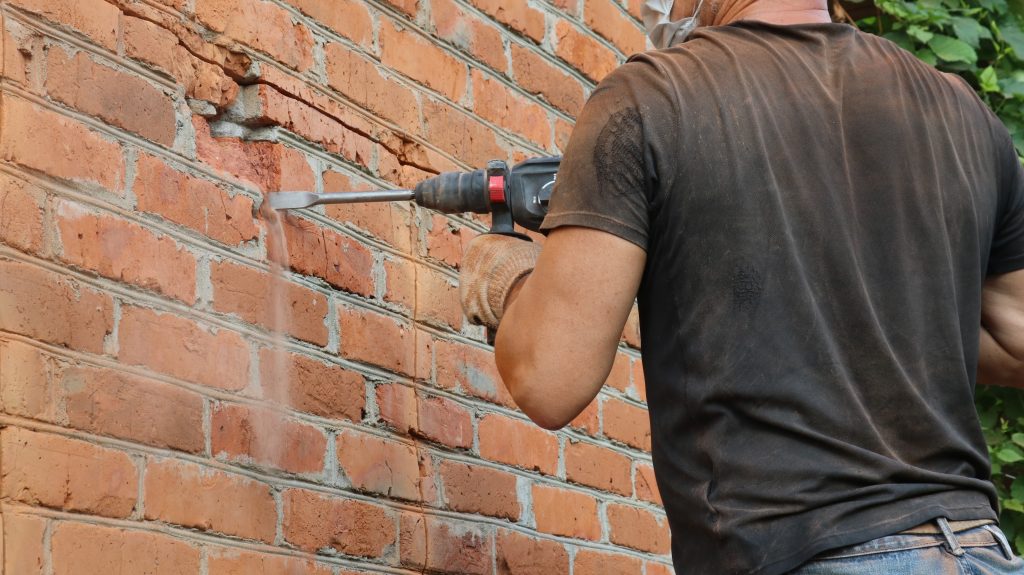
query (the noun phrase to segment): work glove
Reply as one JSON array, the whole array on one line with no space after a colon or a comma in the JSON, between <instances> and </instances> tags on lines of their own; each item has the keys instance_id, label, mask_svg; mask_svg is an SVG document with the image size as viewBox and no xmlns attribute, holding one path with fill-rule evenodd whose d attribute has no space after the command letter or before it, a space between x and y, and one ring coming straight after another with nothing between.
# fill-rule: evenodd
<instances>
[{"instance_id":1,"label":"work glove","mask_svg":"<svg viewBox=\"0 0 1024 575\"><path fill-rule=\"evenodd\" d=\"M460 278L460 293L464 313L471 323L488 327L493 331L497 329L505 310L506 300L513 287L534 269L541 247L534 243L513 237L499 234L483 234L473 239L469 244L462 260Z\"/></svg>"}]
</instances>

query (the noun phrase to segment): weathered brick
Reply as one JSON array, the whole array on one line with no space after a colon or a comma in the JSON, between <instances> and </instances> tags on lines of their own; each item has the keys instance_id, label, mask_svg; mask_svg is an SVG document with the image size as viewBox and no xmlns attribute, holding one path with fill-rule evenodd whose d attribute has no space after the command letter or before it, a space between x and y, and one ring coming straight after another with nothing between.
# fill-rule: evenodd
<instances>
[{"instance_id":1,"label":"weathered brick","mask_svg":"<svg viewBox=\"0 0 1024 575\"><path fill-rule=\"evenodd\" d=\"M630 506L612 503L607 506L607 516L610 529L610 540L615 544L657 554L667 554L670 550L670 538L667 520L663 516L659 517L646 510Z\"/></svg>"},{"instance_id":2,"label":"weathered brick","mask_svg":"<svg viewBox=\"0 0 1024 575\"><path fill-rule=\"evenodd\" d=\"M421 397L417 403L418 411L418 434L425 438L455 448L468 448L472 446L473 438L472 417L466 408L451 400L440 397Z\"/></svg>"},{"instance_id":3,"label":"weathered brick","mask_svg":"<svg viewBox=\"0 0 1024 575\"><path fill-rule=\"evenodd\" d=\"M433 44L428 42L417 34L401 27L394 22L385 22L380 25L381 60L384 65L410 77L454 101L460 101L466 92L467 76L468 71L465 64Z\"/></svg>"},{"instance_id":4,"label":"weathered brick","mask_svg":"<svg viewBox=\"0 0 1024 575\"><path fill-rule=\"evenodd\" d=\"M593 437L598 435L600 428L600 398L595 398L576 418L569 423L569 427L583 432Z\"/></svg>"},{"instance_id":5,"label":"weathered brick","mask_svg":"<svg viewBox=\"0 0 1024 575\"><path fill-rule=\"evenodd\" d=\"M639 314L638 307L634 305L627 319L622 338L629 346L636 349L640 349L641 345L640 335Z\"/></svg>"},{"instance_id":6,"label":"weathered brick","mask_svg":"<svg viewBox=\"0 0 1024 575\"><path fill-rule=\"evenodd\" d=\"M264 397L290 406L296 410L332 419L340 419L359 422L362 418L365 405L365 384L363 375L337 365L324 363L312 358L270 349L262 349L259 356L261 386Z\"/></svg>"},{"instance_id":7,"label":"weathered brick","mask_svg":"<svg viewBox=\"0 0 1024 575\"><path fill-rule=\"evenodd\" d=\"M196 17L213 31L223 34L268 54L291 68L304 72L312 65L313 37L309 30L300 23L295 23L287 11L269 2L261 0L197 0L195 8Z\"/></svg>"},{"instance_id":8,"label":"weathered brick","mask_svg":"<svg viewBox=\"0 0 1024 575\"><path fill-rule=\"evenodd\" d=\"M566 72L560 69L532 50L513 44L511 48L511 59L513 72L517 84L527 91L539 95L556 107L573 116L577 115L582 108L584 101L584 90L581 82Z\"/></svg>"},{"instance_id":9,"label":"weathered brick","mask_svg":"<svg viewBox=\"0 0 1024 575\"><path fill-rule=\"evenodd\" d=\"M52 400L56 393L50 373L52 369L48 360L38 348L16 341L0 340L0 410L4 413L53 422L56 417L56 406Z\"/></svg>"},{"instance_id":10,"label":"weathered brick","mask_svg":"<svg viewBox=\"0 0 1024 575\"><path fill-rule=\"evenodd\" d=\"M98 185L115 194L122 194L124 190L125 164L120 145L88 129L83 125L59 114L5 94L0 112L0 124L4 125L0 136L0 156L5 160L61 179Z\"/></svg>"},{"instance_id":11,"label":"weathered brick","mask_svg":"<svg viewBox=\"0 0 1024 575\"><path fill-rule=\"evenodd\" d=\"M617 353L615 357L611 370L604 384L625 393L631 388L631 368L630 357L623 353Z\"/></svg>"},{"instance_id":12,"label":"weathered brick","mask_svg":"<svg viewBox=\"0 0 1024 575\"><path fill-rule=\"evenodd\" d=\"M213 288L213 308L219 312L235 314L245 320L321 346L326 345L328 337L325 321L328 309L328 300L324 295L286 280L282 277L228 261L211 261L210 266L211 281Z\"/></svg>"},{"instance_id":13,"label":"weathered brick","mask_svg":"<svg viewBox=\"0 0 1024 575\"><path fill-rule=\"evenodd\" d=\"M638 463L635 470L634 487L635 492L634 495L636 498L656 504L660 506L663 502L659 492L653 467L650 465Z\"/></svg>"},{"instance_id":14,"label":"weathered brick","mask_svg":"<svg viewBox=\"0 0 1024 575\"><path fill-rule=\"evenodd\" d=\"M568 553L564 545L554 541L532 538L514 531L502 530L498 532L496 547L496 557L497 575L546 575L569 572L569 558Z\"/></svg>"},{"instance_id":15,"label":"weathered brick","mask_svg":"<svg viewBox=\"0 0 1024 575\"><path fill-rule=\"evenodd\" d=\"M407 205L395 202L336 204L326 206L326 213L328 217L337 221L348 223L404 253L410 253L416 226L412 225L410 209ZM325 192L364 191L372 188L364 184L355 186L348 176L329 170L323 173L324 187Z\"/></svg>"},{"instance_id":16,"label":"weathered brick","mask_svg":"<svg viewBox=\"0 0 1024 575\"><path fill-rule=\"evenodd\" d=\"M554 146L557 151L564 152L568 147L571 137L572 132L574 128L574 124L556 117L554 127L555 132L554 137Z\"/></svg>"},{"instance_id":17,"label":"weathered brick","mask_svg":"<svg viewBox=\"0 0 1024 575\"><path fill-rule=\"evenodd\" d=\"M122 20L125 54L129 57L140 61L172 74L182 65L176 61L178 56L176 52L180 42L173 32L165 29L157 24L144 19L126 15Z\"/></svg>"},{"instance_id":18,"label":"weathered brick","mask_svg":"<svg viewBox=\"0 0 1024 575\"><path fill-rule=\"evenodd\" d=\"M5 174L0 174L0 206L4 206L0 213L0 241L20 251L37 254L43 250L44 236L42 201L44 193L40 188L20 179L16 179Z\"/></svg>"},{"instance_id":19,"label":"weathered brick","mask_svg":"<svg viewBox=\"0 0 1024 575\"><path fill-rule=\"evenodd\" d=\"M289 419L274 411L250 406L217 403L212 407L211 422L211 447L213 456L230 461L270 467L298 474L320 474L324 470L327 442L323 431L317 427Z\"/></svg>"},{"instance_id":20,"label":"weathered brick","mask_svg":"<svg viewBox=\"0 0 1024 575\"><path fill-rule=\"evenodd\" d=\"M449 509L466 513L475 513L517 521L520 517L521 509L516 490L517 479L515 475L494 469L452 461L444 461L440 466L440 472L444 488L444 503Z\"/></svg>"},{"instance_id":21,"label":"weathered brick","mask_svg":"<svg viewBox=\"0 0 1024 575\"><path fill-rule=\"evenodd\" d=\"M632 494L631 465L630 458L608 448L585 442L576 442L570 441L566 443L564 453L566 476L568 480L595 488L628 496Z\"/></svg>"},{"instance_id":22,"label":"weathered brick","mask_svg":"<svg viewBox=\"0 0 1024 575\"><path fill-rule=\"evenodd\" d=\"M529 6L527 0L469 0L473 5L505 25L539 43L543 40L545 28L544 14L540 11Z\"/></svg>"},{"instance_id":23,"label":"weathered brick","mask_svg":"<svg viewBox=\"0 0 1024 575\"><path fill-rule=\"evenodd\" d=\"M459 225L444 216L435 214L432 218L432 224L426 239L427 243L427 253L430 257L440 261L450 267L458 269L461 264L462 256L468 246L469 242L479 234L470 228Z\"/></svg>"},{"instance_id":24,"label":"weathered brick","mask_svg":"<svg viewBox=\"0 0 1024 575\"><path fill-rule=\"evenodd\" d=\"M615 398L610 398L604 402L602 409L603 427L604 434L611 439L622 442L629 446L649 452L651 448L651 436L649 416L647 410Z\"/></svg>"},{"instance_id":25,"label":"weathered brick","mask_svg":"<svg viewBox=\"0 0 1024 575\"><path fill-rule=\"evenodd\" d=\"M499 146L497 136L493 129L445 103L426 98L423 103L424 134L428 140L458 159L471 165L484 167L488 160L507 157L507 153Z\"/></svg>"},{"instance_id":26,"label":"weathered brick","mask_svg":"<svg viewBox=\"0 0 1024 575\"><path fill-rule=\"evenodd\" d=\"M0 330L11 332L55 344L93 353L102 353L105 339L113 330L113 303L109 295L101 293L80 284L72 278L56 274L25 263L0 260L0 277L4 278L0 285Z\"/></svg>"},{"instance_id":27,"label":"weathered brick","mask_svg":"<svg viewBox=\"0 0 1024 575\"><path fill-rule=\"evenodd\" d=\"M161 534L113 528L96 525L67 522L60 522L54 526L52 538L52 559L53 573L63 575L93 575L99 573L124 574L133 573L151 575L175 575L199 573L200 553L198 548L180 539Z\"/></svg>"},{"instance_id":28,"label":"weathered brick","mask_svg":"<svg viewBox=\"0 0 1024 575\"><path fill-rule=\"evenodd\" d=\"M109 517L124 518L130 515L136 504L138 492L138 474L134 462L124 453L96 446L85 442L9 426L0 433L3 457L0 463L3 480L0 490L3 498L27 504Z\"/></svg>"},{"instance_id":29,"label":"weathered brick","mask_svg":"<svg viewBox=\"0 0 1024 575\"><path fill-rule=\"evenodd\" d=\"M463 324L463 312L458 287L451 278L435 269L412 260L390 260L385 260L386 291L384 296L386 301L397 303L415 311L415 319L434 326L460 331Z\"/></svg>"},{"instance_id":30,"label":"weathered brick","mask_svg":"<svg viewBox=\"0 0 1024 575\"><path fill-rule=\"evenodd\" d=\"M581 549L575 555L574 568L574 573L580 575L642 575L643 566L641 561L633 557Z\"/></svg>"},{"instance_id":31,"label":"weathered brick","mask_svg":"<svg viewBox=\"0 0 1024 575\"><path fill-rule=\"evenodd\" d=\"M353 488L395 498L416 501L421 497L420 483L421 475L416 449L408 444L353 430L342 430L336 438L338 464Z\"/></svg>"},{"instance_id":32,"label":"weathered brick","mask_svg":"<svg viewBox=\"0 0 1024 575\"><path fill-rule=\"evenodd\" d=\"M419 103L413 91L400 83L382 74L373 61L366 58L346 47L332 42L326 46L326 71L329 85L360 105L395 123L402 129L412 133L419 132Z\"/></svg>"},{"instance_id":33,"label":"weathered brick","mask_svg":"<svg viewBox=\"0 0 1024 575\"><path fill-rule=\"evenodd\" d=\"M476 575L491 574L491 560L493 541L492 535L479 524L451 520L411 513L403 513L400 522L400 560L402 566L424 571Z\"/></svg>"},{"instance_id":34,"label":"weathered brick","mask_svg":"<svg viewBox=\"0 0 1024 575\"><path fill-rule=\"evenodd\" d=\"M208 575L332 575L333 571L330 566L303 559L248 551L235 548L213 548L208 554Z\"/></svg>"},{"instance_id":35,"label":"weathered brick","mask_svg":"<svg viewBox=\"0 0 1024 575\"><path fill-rule=\"evenodd\" d=\"M341 338L341 355L348 359L368 363L400 374L422 378L429 377L431 360L430 341L429 335L420 332L409 324L370 310L339 305L338 310Z\"/></svg>"},{"instance_id":36,"label":"weathered brick","mask_svg":"<svg viewBox=\"0 0 1024 575\"><path fill-rule=\"evenodd\" d=\"M434 344L436 374L436 385L448 389L455 389L488 401L510 407L515 405L497 370L492 352L459 342L438 339Z\"/></svg>"},{"instance_id":37,"label":"weathered brick","mask_svg":"<svg viewBox=\"0 0 1024 575\"><path fill-rule=\"evenodd\" d=\"M546 112L541 106L514 92L501 82L477 70L473 70L472 75L473 81L474 111L485 119L494 123L508 131L519 134L540 147L548 147L551 142L551 126Z\"/></svg>"},{"instance_id":38,"label":"weathered brick","mask_svg":"<svg viewBox=\"0 0 1024 575\"><path fill-rule=\"evenodd\" d=\"M277 516L274 499L269 486L251 479L183 461L151 459L147 462L145 477L145 519L170 523L187 527L268 542L274 541Z\"/></svg>"},{"instance_id":39,"label":"weathered brick","mask_svg":"<svg viewBox=\"0 0 1024 575\"><path fill-rule=\"evenodd\" d=\"M283 493L284 516L283 533L286 541L307 552L316 552L328 548L348 555L373 558L382 556L390 545L395 543L397 537L395 520L391 512L383 507L353 500L332 497L300 489L289 489Z\"/></svg>"},{"instance_id":40,"label":"weathered brick","mask_svg":"<svg viewBox=\"0 0 1024 575\"><path fill-rule=\"evenodd\" d=\"M628 56L646 50L646 36L644 32L634 20L626 14L624 14L620 3L612 0L588 0L584 6L584 21L587 26L617 46L619 50Z\"/></svg>"},{"instance_id":41,"label":"weathered brick","mask_svg":"<svg viewBox=\"0 0 1024 575\"><path fill-rule=\"evenodd\" d=\"M200 160L220 172L228 174L232 177L260 188L264 193L285 190L314 190L316 183L311 166L302 152L274 142L256 141L247 141L232 137L212 137L209 125L205 119L197 116L192 119L196 135L197 156Z\"/></svg>"},{"instance_id":42,"label":"weathered brick","mask_svg":"<svg viewBox=\"0 0 1024 575\"><path fill-rule=\"evenodd\" d=\"M642 362L639 360L633 360L631 367L633 381L633 385L637 398L641 401L645 403L647 402L647 397L646 382L644 374Z\"/></svg>"},{"instance_id":43,"label":"weathered brick","mask_svg":"<svg viewBox=\"0 0 1024 575\"><path fill-rule=\"evenodd\" d=\"M46 92L54 99L78 110L165 146L174 144L176 129L174 105L171 98L140 77L121 72L95 62L85 51L69 56L62 48L52 47L48 50Z\"/></svg>"},{"instance_id":44,"label":"weathered brick","mask_svg":"<svg viewBox=\"0 0 1024 575\"><path fill-rule=\"evenodd\" d=\"M102 276L157 292L190 304L195 301L196 277L195 256L172 238L156 234L139 225L113 216L90 212L80 205L60 199L56 204L55 217L63 247L61 258L64 262L97 272Z\"/></svg>"},{"instance_id":45,"label":"weathered brick","mask_svg":"<svg viewBox=\"0 0 1024 575\"><path fill-rule=\"evenodd\" d=\"M190 320L137 307L127 307L123 309L119 330L120 349L118 357L122 362L132 365L144 365L154 370L186 381L226 390L237 391L246 387L249 376L249 348L239 334L222 329L215 331L200 326Z\"/></svg>"},{"instance_id":46,"label":"weathered brick","mask_svg":"<svg viewBox=\"0 0 1024 575\"><path fill-rule=\"evenodd\" d=\"M591 37L584 34L568 21L560 20L556 23L555 34L557 41L555 51L556 55L578 70L593 81L598 82L619 65L615 53Z\"/></svg>"},{"instance_id":47,"label":"weathered brick","mask_svg":"<svg viewBox=\"0 0 1024 575\"><path fill-rule=\"evenodd\" d=\"M37 516L17 514L12 512L5 512L0 529L0 538L3 542L3 553L0 553L0 565L5 573L24 575L43 575L46 550L45 536L46 520Z\"/></svg>"},{"instance_id":48,"label":"weathered brick","mask_svg":"<svg viewBox=\"0 0 1024 575\"><path fill-rule=\"evenodd\" d=\"M558 535L597 541L601 535L601 529L598 517L597 502L593 497L583 493L535 483L532 488L533 507L537 531Z\"/></svg>"},{"instance_id":49,"label":"weathered brick","mask_svg":"<svg viewBox=\"0 0 1024 575\"><path fill-rule=\"evenodd\" d=\"M215 184L175 170L157 158L142 153L139 159L137 178L134 183L133 190L138 200L137 208L142 211L154 213L178 224L186 226L222 243L234 246L256 238L259 232L252 214L253 201L242 194L231 196Z\"/></svg>"},{"instance_id":50,"label":"weathered brick","mask_svg":"<svg viewBox=\"0 0 1024 575\"><path fill-rule=\"evenodd\" d=\"M69 426L89 432L137 442L156 447L174 449L198 454L204 448L203 425L203 400L198 394L169 384L108 369L77 365L71 365L60 371L55 389L63 403Z\"/></svg>"},{"instance_id":51,"label":"weathered brick","mask_svg":"<svg viewBox=\"0 0 1024 575\"><path fill-rule=\"evenodd\" d=\"M282 223L287 244L288 259L292 270L298 273L322 278L336 288L368 297L374 295L373 266L373 256L368 248L356 241L334 231L323 227L312 221L292 216L286 216Z\"/></svg>"},{"instance_id":52,"label":"weathered brick","mask_svg":"<svg viewBox=\"0 0 1024 575\"><path fill-rule=\"evenodd\" d=\"M484 22L473 14L463 9L452 0L431 0L431 21L439 37L448 41L471 54L486 65L503 72L508 68L502 34L497 28Z\"/></svg>"},{"instance_id":53,"label":"weathered brick","mask_svg":"<svg viewBox=\"0 0 1024 575\"><path fill-rule=\"evenodd\" d=\"M33 63L42 50L42 37L28 34L22 26L8 18L0 17L0 26L3 30L2 39L0 43L0 60L4 68L5 80L27 87L34 92L38 92L38 82L32 82L30 87L30 78L35 80L37 76L33 70Z\"/></svg>"},{"instance_id":54,"label":"weathered brick","mask_svg":"<svg viewBox=\"0 0 1024 575\"><path fill-rule=\"evenodd\" d=\"M373 31L373 26L370 14L364 3L354 0L285 0L290 4L325 26L352 40L365 48L369 48L372 41Z\"/></svg>"},{"instance_id":55,"label":"weathered brick","mask_svg":"<svg viewBox=\"0 0 1024 575\"><path fill-rule=\"evenodd\" d=\"M659 563L646 562L645 569L645 575L674 575L675 573L671 566L665 564Z\"/></svg>"},{"instance_id":56,"label":"weathered brick","mask_svg":"<svg viewBox=\"0 0 1024 575\"><path fill-rule=\"evenodd\" d=\"M557 468L558 454L558 441L554 435L530 423L517 420L496 414L490 414L481 419L479 425L479 447L481 456L489 460L538 471L550 475L554 474Z\"/></svg>"},{"instance_id":57,"label":"weathered brick","mask_svg":"<svg viewBox=\"0 0 1024 575\"><path fill-rule=\"evenodd\" d=\"M109 50L114 51L116 48L119 11L115 6L103 0L82 0L71 2L56 2L52 0L10 0L10 4L32 12L39 13L48 20L87 36Z\"/></svg>"},{"instance_id":58,"label":"weathered brick","mask_svg":"<svg viewBox=\"0 0 1024 575\"><path fill-rule=\"evenodd\" d=\"M415 18L419 12L420 0L384 0L386 4L393 6L401 12L410 17Z\"/></svg>"}]
</instances>

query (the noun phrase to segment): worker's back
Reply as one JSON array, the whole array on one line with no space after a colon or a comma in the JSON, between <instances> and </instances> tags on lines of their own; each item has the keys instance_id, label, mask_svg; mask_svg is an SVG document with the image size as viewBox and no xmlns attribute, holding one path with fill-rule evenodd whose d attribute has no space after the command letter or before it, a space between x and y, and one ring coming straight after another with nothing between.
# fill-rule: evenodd
<instances>
[{"instance_id":1,"label":"worker's back","mask_svg":"<svg viewBox=\"0 0 1024 575\"><path fill-rule=\"evenodd\" d=\"M646 375L659 484L672 525L676 568L686 574L784 573L823 551L900 531L940 515L955 519L996 518L986 448L973 407L983 279L1009 263L999 255L997 234L1017 159L1005 130L961 80L940 74L887 41L835 23L780 26L744 22L701 30L682 46L638 56L598 87L572 138L595 142L592 153L566 154L567 174L595 173L595 182L562 179L554 198L551 223L601 226L647 249L647 265L639 296ZM600 225L591 204L618 203L616 221ZM605 181L637 181L640 189L593 190ZM588 122L587 114L607 114L611 121Z\"/></svg>"}]
</instances>

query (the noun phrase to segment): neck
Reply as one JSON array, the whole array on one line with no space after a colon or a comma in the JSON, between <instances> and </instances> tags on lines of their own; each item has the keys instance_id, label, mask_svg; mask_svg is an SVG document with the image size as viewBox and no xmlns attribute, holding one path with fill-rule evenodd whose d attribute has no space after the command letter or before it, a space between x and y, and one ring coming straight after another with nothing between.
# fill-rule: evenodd
<instances>
[{"instance_id":1,"label":"neck","mask_svg":"<svg viewBox=\"0 0 1024 575\"><path fill-rule=\"evenodd\" d=\"M832 21L828 10L824 2L812 0L802 1L798 0L790 1L783 1L775 0L769 1L749 0L745 2L735 2L729 3L713 15L713 25L722 25L741 20L752 20L781 25L812 23L827 23Z\"/></svg>"}]
</instances>

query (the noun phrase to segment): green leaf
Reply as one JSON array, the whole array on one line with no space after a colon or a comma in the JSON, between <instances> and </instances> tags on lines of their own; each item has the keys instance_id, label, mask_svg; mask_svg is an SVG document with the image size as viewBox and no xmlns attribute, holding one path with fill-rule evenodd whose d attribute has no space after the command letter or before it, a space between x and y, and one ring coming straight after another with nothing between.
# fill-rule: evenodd
<instances>
[{"instance_id":1,"label":"green leaf","mask_svg":"<svg viewBox=\"0 0 1024 575\"><path fill-rule=\"evenodd\" d=\"M1024 455L1022 455L1020 451L1012 447L1007 447L998 451L995 455L997 458L1005 463L1015 463L1020 461L1024 461Z\"/></svg>"},{"instance_id":2,"label":"green leaf","mask_svg":"<svg viewBox=\"0 0 1024 575\"><path fill-rule=\"evenodd\" d=\"M948 62L961 62L972 64L977 62L977 53L971 46L961 40L937 33L928 43L928 45L938 58Z\"/></svg>"},{"instance_id":3,"label":"green leaf","mask_svg":"<svg viewBox=\"0 0 1024 575\"><path fill-rule=\"evenodd\" d=\"M1000 24L999 29L1002 40L1006 42L1012 50L1013 54L1018 61L1024 62L1024 31L1017 24L1010 21L1006 21Z\"/></svg>"},{"instance_id":4,"label":"green leaf","mask_svg":"<svg viewBox=\"0 0 1024 575\"><path fill-rule=\"evenodd\" d=\"M1003 499L1002 504L1003 508L1008 510L1020 512L1024 512L1024 506L1018 501L1014 499Z\"/></svg>"},{"instance_id":5,"label":"green leaf","mask_svg":"<svg viewBox=\"0 0 1024 575\"><path fill-rule=\"evenodd\" d=\"M983 70L979 77L980 86L983 91L989 93L1001 93L1002 89L999 83L996 70L991 65ZM1018 433L1013 435L1013 441L1024 448L1024 434Z\"/></svg>"},{"instance_id":6,"label":"green leaf","mask_svg":"<svg viewBox=\"0 0 1024 575\"><path fill-rule=\"evenodd\" d=\"M922 43L927 44L935 35L934 33L930 32L922 27L917 25L910 25L906 31L908 35Z\"/></svg>"},{"instance_id":7,"label":"green leaf","mask_svg":"<svg viewBox=\"0 0 1024 575\"><path fill-rule=\"evenodd\" d=\"M975 48L980 48L980 42L982 38L990 39L992 35L990 31L976 20L972 18L962 17L955 17L952 19L954 32L959 39Z\"/></svg>"}]
</instances>

